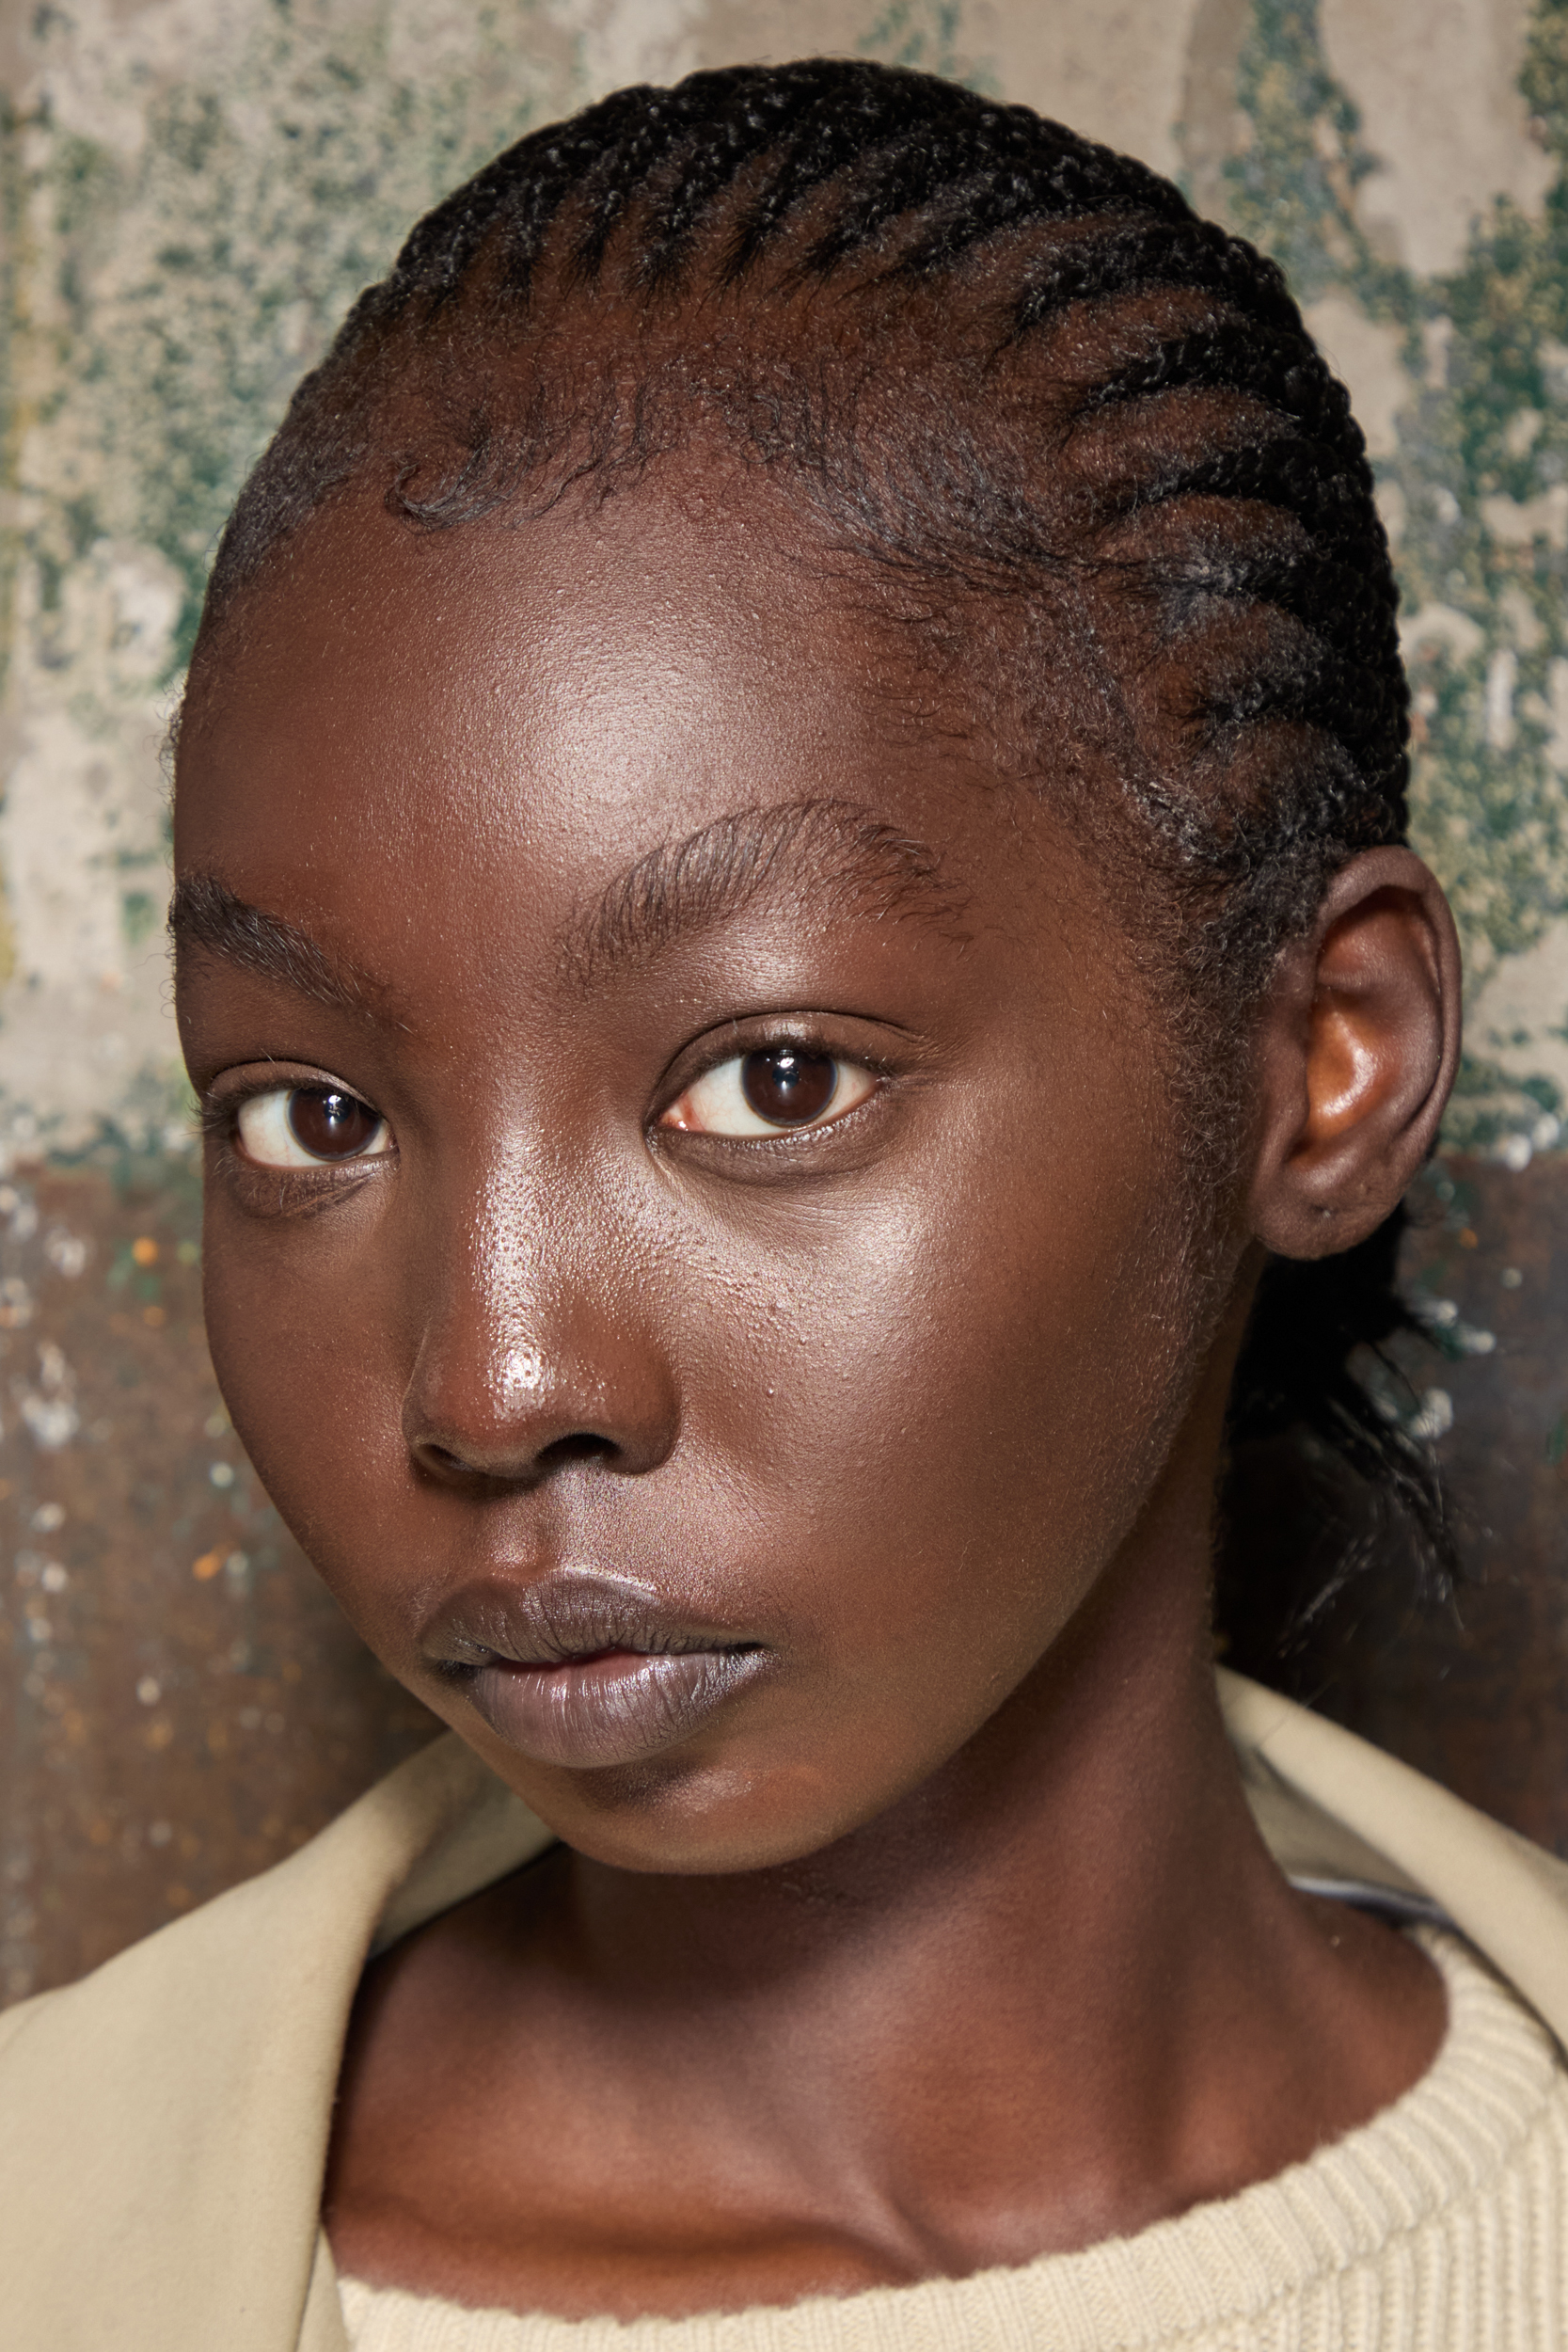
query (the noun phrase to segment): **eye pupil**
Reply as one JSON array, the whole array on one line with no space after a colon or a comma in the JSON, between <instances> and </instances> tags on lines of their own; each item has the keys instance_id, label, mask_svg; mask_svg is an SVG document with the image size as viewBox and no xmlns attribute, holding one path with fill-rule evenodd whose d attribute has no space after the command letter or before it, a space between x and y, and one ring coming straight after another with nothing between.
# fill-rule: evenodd
<instances>
[{"instance_id":1,"label":"eye pupil","mask_svg":"<svg viewBox=\"0 0 1568 2352\"><path fill-rule=\"evenodd\" d=\"M830 1104L837 1089L838 1069L832 1057L807 1053L789 1045L754 1052L745 1057L741 1075L742 1091L749 1105L759 1118L782 1125L800 1124L818 1117Z\"/></svg>"},{"instance_id":2,"label":"eye pupil","mask_svg":"<svg viewBox=\"0 0 1568 2352\"><path fill-rule=\"evenodd\" d=\"M302 1148L319 1157L350 1156L365 1148L381 1127L380 1116L363 1102L341 1090L324 1089L297 1089L291 1095L288 1113L289 1125Z\"/></svg>"}]
</instances>

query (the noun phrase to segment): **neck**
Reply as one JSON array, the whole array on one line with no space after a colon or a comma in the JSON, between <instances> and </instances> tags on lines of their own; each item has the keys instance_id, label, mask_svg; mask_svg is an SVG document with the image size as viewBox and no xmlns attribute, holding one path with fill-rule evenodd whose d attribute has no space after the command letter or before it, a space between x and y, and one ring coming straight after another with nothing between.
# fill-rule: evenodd
<instances>
[{"instance_id":1,"label":"neck","mask_svg":"<svg viewBox=\"0 0 1568 2352\"><path fill-rule=\"evenodd\" d=\"M1258 1991L1296 1976L1314 1935L1254 1832L1217 1711L1202 1575L1192 1559L1146 1542L1096 1592L1068 1633L976 1740L925 1786L874 1823L800 1865L733 1877L642 1877L574 1857L567 1862L572 1974L594 1986L595 2013L642 2069L654 2048L669 2096L712 2129L716 2107L736 2133L819 2177L830 2141L840 2199L907 2170L911 2100L942 2106L948 2124L935 2136L947 2197L957 2171L982 2209L995 2210L998 2186L1058 2149L1057 2171L1076 2185L1056 2210L1067 2243L1094 2235L1101 2206L1125 2216L1188 2081L1212 2084L1229 2074L1226 2036L1239 2052L1259 2041ZM1029 2252L1040 2251L1038 2214L1020 2220Z\"/></svg>"}]
</instances>

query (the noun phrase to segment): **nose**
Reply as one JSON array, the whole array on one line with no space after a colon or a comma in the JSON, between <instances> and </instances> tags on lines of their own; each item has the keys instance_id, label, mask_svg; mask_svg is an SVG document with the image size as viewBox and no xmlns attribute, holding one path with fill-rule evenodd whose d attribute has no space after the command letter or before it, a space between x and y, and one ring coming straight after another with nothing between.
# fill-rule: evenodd
<instances>
[{"instance_id":1,"label":"nose","mask_svg":"<svg viewBox=\"0 0 1568 2352\"><path fill-rule=\"evenodd\" d=\"M481 1219L465 1247L440 1253L429 1266L423 1328L404 1402L403 1433L411 1457L425 1474L446 1485L534 1486L572 1464L593 1465L606 1472L631 1476L656 1469L673 1451L679 1426L679 1397L645 1274L610 1252L539 1243L551 1220L534 1220L530 1248Z\"/></svg>"}]
</instances>

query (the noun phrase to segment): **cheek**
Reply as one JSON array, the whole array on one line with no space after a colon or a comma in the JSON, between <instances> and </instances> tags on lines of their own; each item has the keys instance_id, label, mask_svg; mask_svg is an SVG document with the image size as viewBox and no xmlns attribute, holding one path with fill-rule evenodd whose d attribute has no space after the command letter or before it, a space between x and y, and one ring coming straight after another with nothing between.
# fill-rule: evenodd
<instances>
[{"instance_id":1,"label":"cheek","mask_svg":"<svg viewBox=\"0 0 1568 2352\"><path fill-rule=\"evenodd\" d=\"M789 1628L802 1670L763 1740L739 1751L714 1813L699 1778L659 1815L657 1837L665 1851L690 1838L704 1867L786 1859L859 1827L927 1780L976 1735L1049 1649L1128 1535L1164 1467L1199 1369L1180 1227L1159 1184L1108 1220L1105 1185L1059 1182L983 1205L975 1168L969 1186L933 1200L925 1187L849 1224L834 1245L801 1253L753 1293L695 1414L715 1412L707 1460L721 1460L765 1595ZM694 1520L712 1529L716 1490L688 1494ZM606 1859L633 1860L638 1847L598 1844Z\"/></svg>"},{"instance_id":2,"label":"cheek","mask_svg":"<svg viewBox=\"0 0 1568 2352\"><path fill-rule=\"evenodd\" d=\"M1048 1645L1127 1534L1163 1464L1196 1373L1180 1231L1157 1186L1118 1223L1107 1221L1103 1190L1062 1183L1016 1186L986 1215L960 1212L961 1191L913 1194L854 1227L848 1264L823 1251L792 1291L755 1298L750 1317L753 1418L734 1430L759 1518L794 1535L795 1603L822 1629L843 1673L863 1683L879 1716L903 1702L916 1710L926 1738L942 1744L960 1717L982 1714ZM737 1347L730 1374L738 1388L744 1359Z\"/></svg>"},{"instance_id":3,"label":"cheek","mask_svg":"<svg viewBox=\"0 0 1568 2352\"><path fill-rule=\"evenodd\" d=\"M415 1488L401 1432L401 1406L409 1369L394 1290L371 1215L353 1202L306 1225L273 1229L235 1214L210 1184L203 1247L204 1305L214 1371L233 1424L267 1492L296 1539L373 1647L383 1644L373 1621L387 1603L372 1568Z\"/></svg>"}]
</instances>

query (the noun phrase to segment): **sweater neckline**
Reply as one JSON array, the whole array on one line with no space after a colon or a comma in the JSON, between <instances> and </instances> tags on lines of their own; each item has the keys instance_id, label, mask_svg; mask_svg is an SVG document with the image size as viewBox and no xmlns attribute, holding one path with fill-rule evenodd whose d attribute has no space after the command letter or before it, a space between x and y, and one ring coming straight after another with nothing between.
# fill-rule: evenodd
<instances>
[{"instance_id":1,"label":"sweater neckline","mask_svg":"<svg viewBox=\"0 0 1568 2352\"><path fill-rule=\"evenodd\" d=\"M1456 1933L1428 1925L1407 1931L1440 1968L1448 1994L1449 2024L1433 2065L1401 2098L1363 2125L1275 2177L1117 2240L972 2275L725 2312L625 2320L483 2312L345 2279L341 2286L352 2340L405 2344L483 2347L483 2352L881 2352L886 2345L1049 2344L1062 2352L1150 2352L1198 2332L1250 2322L1328 2277L1377 2263L1421 2226L1489 2192L1515 2163L1562 2088L1562 2058L1543 2024Z\"/></svg>"}]
</instances>

